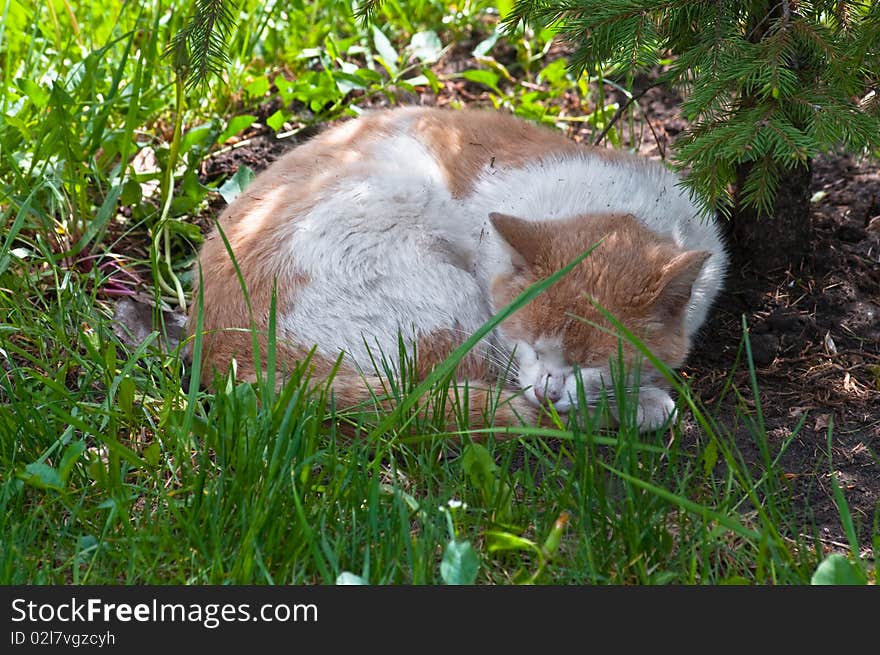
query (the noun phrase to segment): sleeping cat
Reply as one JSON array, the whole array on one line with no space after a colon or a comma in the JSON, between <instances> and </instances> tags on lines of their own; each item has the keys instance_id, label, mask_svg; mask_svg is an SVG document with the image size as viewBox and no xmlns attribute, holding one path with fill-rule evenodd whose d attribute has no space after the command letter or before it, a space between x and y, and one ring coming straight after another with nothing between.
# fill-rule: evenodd
<instances>
[{"instance_id":1,"label":"sleeping cat","mask_svg":"<svg viewBox=\"0 0 880 655\"><path fill-rule=\"evenodd\" d=\"M315 376L326 376L341 351L346 355L332 385L338 406L348 406L387 394L385 383L373 368L381 355L398 367L399 337L417 354L419 375L424 375L530 284L555 273L599 241L600 245L569 274L499 326L458 368L458 380L466 381L472 428L484 424L494 382L507 362L508 390L488 421L498 425L530 424L551 403L560 414L569 411L577 397L579 376L587 402L596 402L611 383L610 362L617 359L619 339L594 325L607 323L592 303L604 306L671 367L680 366L722 283L727 261L716 224L698 219L698 209L662 164L615 152L585 148L548 129L491 111L406 108L370 113L332 128L273 163L218 218L247 286L261 347L265 351L273 283L277 289L277 357L281 367L289 367L316 347ZM226 372L234 358L239 379L255 379L249 314L240 283L224 242L215 230L201 250L205 368ZM641 430L657 429L674 413L674 404L656 372L644 364L640 368L637 421ZM637 352L624 340L624 361L634 362Z\"/></svg>"}]
</instances>

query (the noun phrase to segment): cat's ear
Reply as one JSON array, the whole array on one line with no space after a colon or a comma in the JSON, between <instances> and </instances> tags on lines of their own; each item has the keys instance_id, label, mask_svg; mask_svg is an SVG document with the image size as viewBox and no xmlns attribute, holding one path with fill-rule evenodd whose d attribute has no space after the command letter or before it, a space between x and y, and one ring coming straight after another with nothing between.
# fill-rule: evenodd
<instances>
[{"instance_id":1,"label":"cat's ear","mask_svg":"<svg viewBox=\"0 0 880 655\"><path fill-rule=\"evenodd\" d=\"M662 269L661 287L654 304L655 314L662 320L670 320L681 316L685 310L691 298L693 287L706 261L710 257L711 253L707 251L685 251L671 259Z\"/></svg>"},{"instance_id":2,"label":"cat's ear","mask_svg":"<svg viewBox=\"0 0 880 655\"><path fill-rule=\"evenodd\" d=\"M537 232L537 224L512 216L492 211L489 215L490 221L498 233L511 247L519 257L520 261L514 261L514 265L524 267L534 264L539 252L540 242Z\"/></svg>"}]
</instances>

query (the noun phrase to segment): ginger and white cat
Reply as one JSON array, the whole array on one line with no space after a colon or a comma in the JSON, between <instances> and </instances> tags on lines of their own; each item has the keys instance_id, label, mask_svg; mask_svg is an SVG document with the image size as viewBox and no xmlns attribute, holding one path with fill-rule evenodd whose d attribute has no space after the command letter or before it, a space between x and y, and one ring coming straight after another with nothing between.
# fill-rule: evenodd
<instances>
[{"instance_id":1,"label":"ginger and white cat","mask_svg":"<svg viewBox=\"0 0 880 655\"><path fill-rule=\"evenodd\" d=\"M530 284L555 273L600 240L602 244L569 274L507 320L459 368L460 379L468 381L472 422L481 425L499 365L508 359L513 386L493 415L495 424L512 425L536 420L540 406L552 403L561 414L573 407L579 377L588 401L596 401L610 380L609 362L617 358L619 339L589 323L605 323L592 301L606 308L672 367L680 366L722 283L727 261L716 223L699 220L699 211L664 165L628 155L583 147L552 131L497 112L406 108L374 112L332 128L273 163L224 211L219 220L246 283L261 344L265 350L273 283L277 285L277 356L281 365L291 365L316 346L316 376L326 375L341 351L346 356L333 384L337 405L351 405L384 393L384 383L372 368L380 352L397 367L399 335L416 351L423 375ZM226 372L234 357L241 379L255 378L249 315L240 283L225 244L216 231L205 242L201 254L205 368ZM641 367L637 422L643 431L661 426L676 407L655 371ZM635 350L623 342L625 360L635 360Z\"/></svg>"}]
</instances>

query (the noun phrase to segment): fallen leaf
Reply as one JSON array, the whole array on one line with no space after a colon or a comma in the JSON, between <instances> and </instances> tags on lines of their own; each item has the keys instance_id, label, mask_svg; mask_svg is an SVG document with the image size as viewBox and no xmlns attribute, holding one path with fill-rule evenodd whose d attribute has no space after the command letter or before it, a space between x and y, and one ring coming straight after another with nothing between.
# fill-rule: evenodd
<instances>
[{"instance_id":1,"label":"fallen leaf","mask_svg":"<svg viewBox=\"0 0 880 655\"><path fill-rule=\"evenodd\" d=\"M821 414L816 417L816 419L813 430L817 431L826 430L829 424L831 416L830 414Z\"/></svg>"},{"instance_id":2,"label":"fallen leaf","mask_svg":"<svg viewBox=\"0 0 880 655\"><path fill-rule=\"evenodd\" d=\"M836 355L838 352L834 341L830 334L829 330L824 337L824 346L827 352L831 355Z\"/></svg>"},{"instance_id":3,"label":"fallen leaf","mask_svg":"<svg viewBox=\"0 0 880 655\"><path fill-rule=\"evenodd\" d=\"M788 412L789 417L793 418L797 418L815 408L811 405L809 406L796 406L789 409Z\"/></svg>"}]
</instances>

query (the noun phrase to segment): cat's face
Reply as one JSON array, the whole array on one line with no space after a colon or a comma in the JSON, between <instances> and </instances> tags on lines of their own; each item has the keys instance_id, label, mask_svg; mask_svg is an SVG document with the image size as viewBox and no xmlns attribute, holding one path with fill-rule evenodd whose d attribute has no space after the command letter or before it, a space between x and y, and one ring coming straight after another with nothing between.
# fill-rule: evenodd
<instances>
[{"instance_id":1,"label":"cat's face","mask_svg":"<svg viewBox=\"0 0 880 655\"><path fill-rule=\"evenodd\" d=\"M507 305L528 286L555 273L602 239L602 243L568 274L499 326L498 333L506 348L514 353L517 379L527 399L537 405L552 403L560 413L568 410L576 400L579 376L588 402L597 402L604 388L612 387L611 368L623 356L624 367L631 372L639 353L630 343L617 337L610 323L593 303L605 308L646 344L651 351L672 368L682 365L690 344L684 328L684 318L692 287L709 253L694 251L686 252L642 226L635 218L627 215L594 215L558 221L531 222L493 213L492 225L512 248L513 271L494 280L493 299L496 311ZM645 362L640 362L639 386L656 386L660 376Z\"/></svg>"}]
</instances>

